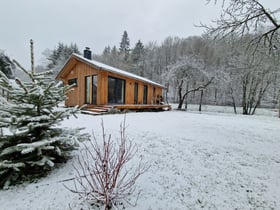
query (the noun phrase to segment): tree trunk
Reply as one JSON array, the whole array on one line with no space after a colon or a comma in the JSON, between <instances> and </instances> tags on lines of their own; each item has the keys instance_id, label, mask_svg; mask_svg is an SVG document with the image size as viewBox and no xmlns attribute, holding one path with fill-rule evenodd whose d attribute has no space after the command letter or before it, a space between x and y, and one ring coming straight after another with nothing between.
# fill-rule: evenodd
<instances>
[{"instance_id":1,"label":"tree trunk","mask_svg":"<svg viewBox=\"0 0 280 210\"><path fill-rule=\"evenodd\" d=\"M277 107L277 85L278 87L277 79L278 75L276 74L274 79L273 82L273 99L274 109L278 108Z\"/></svg>"},{"instance_id":2,"label":"tree trunk","mask_svg":"<svg viewBox=\"0 0 280 210\"><path fill-rule=\"evenodd\" d=\"M182 109L183 101L184 101L184 97L182 95L182 86L184 81L182 79L178 87L178 89L179 102L178 109Z\"/></svg>"},{"instance_id":3,"label":"tree trunk","mask_svg":"<svg viewBox=\"0 0 280 210\"><path fill-rule=\"evenodd\" d=\"M251 97L249 99L250 101L249 114L252 115L254 114L256 109L260 104L261 98L262 98L263 86L263 82L260 78L259 76L257 79L255 75L252 79L251 83L254 83L252 84L251 85L251 91L250 89ZM256 90L261 89L258 91ZM261 78L263 78L262 76Z\"/></svg>"},{"instance_id":4,"label":"tree trunk","mask_svg":"<svg viewBox=\"0 0 280 210\"><path fill-rule=\"evenodd\" d=\"M200 98L199 111L200 113L202 109L201 110L202 106L202 102L203 94L203 90L199 91L201 92Z\"/></svg>"},{"instance_id":5,"label":"tree trunk","mask_svg":"<svg viewBox=\"0 0 280 210\"><path fill-rule=\"evenodd\" d=\"M236 104L235 101L233 101L233 103L234 113L237 114ZM232 99L234 100L234 98Z\"/></svg>"},{"instance_id":6,"label":"tree trunk","mask_svg":"<svg viewBox=\"0 0 280 210\"><path fill-rule=\"evenodd\" d=\"M187 96L186 94L185 101L185 111L187 111L188 105ZM189 82L187 82L186 87L186 92L190 91L189 90Z\"/></svg>"},{"instance_id":7,"label":"tree trunk","mask_svg":"<svg viewBox=\"0 0 280 210\"><path fill-rule=\"evenodd\" d=\"M237 114L236 105L235 99L233 94L233 90L231 86L230 88L230 92L232 100L234 111L235 114Z\"/></svg>"},{"instance_id":8,"label":"tree trunk","mask_svg":"<svg viewBox=\"0 0 280 210\"><path fill-rule=\"evenodd\" d=\"M260 106L261 100L265 91L266 90L262 90L262 88L259 93L259 94L256 104L253 109L253 112L251 113L252 115L255 114L256 108Z\"/></svg>"},{"instance_id":9,"label":"tree trunk","mask_svg":"<svg viewBox=\"0 0 280 210\"><path fill-rule=\"evenodd\" d=\"M215 88L214 101L215 105L217 105L217 94L218 90L219 89Z\"/></svg>"},{"instance_id":10,"label":"tree trunk","mask_svg":"<svg viewBox=\"0 0 280 210\"><path fill-rule=\"evenodd\" d=\"M178 109L182 109L183 101L185 100L180 99L179 102L177 110Z\"/></svg>"},{"instance_id":11,"label":"tree trunk","mask_svg":"<svg viewBox=\"0 0 280 210\"><path fill-rule=\"evenodd\" d=\"M165 92L165 100L167 104L169 104L168 99L169 86L169 82L167 85L167 88Z\"/></svg>"},{"instance_id":12,"label":"tree trunk","mask_svg":"<svg viewBox=\"0 0 280 210\"><path fill-rule=\"evenodd\" d=\"M278 111L278 116L280 119L280 102L279 100Z\"/></svg>"},{"instance_id":13,"label":"tree trunk","mask_svg":"<svg viewBox=\"0 0 280 210\"><path fill-rule=\"evenodd\" d=\"M243 80L242 89L243 93L242 98L242 106L243 110L242 114L246 115L248 114L247 103L247 99L246 95L247 97L247 93L248 77L248 73L245 78Z\"/></svg>"},{"instance_id":14,"label":"tree trunk","mask_svg":"<svg viewBox=\"0 0 280 210\"><path fill-rule=\"evenodd\" d=\"M279 89L278 98L278 110L279 116L278 116L280 119L280 91Z\"/></svg>"}]
</instances>

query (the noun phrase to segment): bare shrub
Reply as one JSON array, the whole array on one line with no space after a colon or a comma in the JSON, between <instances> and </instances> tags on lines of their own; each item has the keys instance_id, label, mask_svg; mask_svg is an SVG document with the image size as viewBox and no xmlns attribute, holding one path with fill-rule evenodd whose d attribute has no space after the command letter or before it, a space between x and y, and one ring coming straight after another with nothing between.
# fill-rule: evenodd
<instances>
[{"instance_id":1,"label":"bare shrub","mask_svg":"<svg viewBox=\"0 0 280 210\"><path fill-rule=\"evenodd\" d=\"M124 123L120 125L120 138L113 142L111 135L107 137L105 132L103 120L101 124L102 130L102 142L99 144L94 134L93 141L90 141L89 145L85 144L85 148L84 150L78 159L78 164L73 166L76 173L76 176L74 180L74 189L64 186L70 191L78 194L83 198L89 201L93 204L103 204L105 210L109 209L127 199L129 195L134 194L136 187L135 183L139 176L145 172L148 168L146 164L142 164L142 157L136 167L135 165L128 168L128 163L135 155L137 151L137 146L127 139L125 132L126 128Z\"/></svg>"}]
</instances>

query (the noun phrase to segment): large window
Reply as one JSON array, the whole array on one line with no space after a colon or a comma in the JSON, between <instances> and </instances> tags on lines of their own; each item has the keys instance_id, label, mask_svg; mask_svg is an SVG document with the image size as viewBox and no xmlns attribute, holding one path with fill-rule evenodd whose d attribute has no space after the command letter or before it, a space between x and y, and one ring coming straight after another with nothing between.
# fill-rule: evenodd
<instances>
[{"instance_id":1,"label":"large window","mask_svg":"<svg viewBox=\"0 0 280 210\"><path fill-rule=\"evenodd\" d=\"M92 75L90 76L86 76L85 79L85 103L88 104L97 104L97 81L98 83L97 77L98 79L97 75Z\"/></svg>"},{"instance_id":2,"label":"large window","mask_svg":"<svg viewBox=\"0 0 280 210\"><path fill-rule=\"evenodd\" d=\"M143 104L147 104L148 90L148 86L146 85L144 85L143 99Z\"/></svg>"},{"instance_id":3,"label":"large window","mask_svg":"<svg viewBox=\"0 0 280 210\"><path fill-rule=\"evenodd\" d=\"M91 98L90 94L91 90L90 88L91 84L91 78L90 76L86 76L85 79L85 102L86 104L90 104Z\"/></svg>"},{"instance_id":4,"label":"large window","mask_svg":"<svg viewBox=\"0 0 280 210\"><path fill-rule=\"evenodd\" d=\"M97 104L97 91L98 77L97 75L93 75L92 78L92 104Z\"/></svg>"},{"instance_id":5,"label":"large window","mask_svg":"<svg viewBox=\"0 0 280 210\"><path fill-rule=\"evenodd\" d=\"M138 104L138 83L135 82L134 85L134 104Z\"/></svg>"},{"instance_id":6,"label":"large window","mask_svg":"<svg viewBox=\"0 0 280 210\"><path fill-rule=\"evenodd\" d=\"M111 104L124 104L125 102L125 80L113 77L108 77L108 103Z\"/></svg>"}]
</instances>

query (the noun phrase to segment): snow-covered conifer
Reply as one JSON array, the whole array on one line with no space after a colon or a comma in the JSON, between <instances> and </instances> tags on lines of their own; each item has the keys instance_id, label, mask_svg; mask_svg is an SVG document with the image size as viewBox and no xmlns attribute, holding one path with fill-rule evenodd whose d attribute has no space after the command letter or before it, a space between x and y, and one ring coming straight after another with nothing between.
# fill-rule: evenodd
<instances>
[{"instance_id":1,"label":"snow-covered conifer","mask_svg":"<svg viewBox=\"0 0 280 210\"><path fill-rule=\"evenodd\" d=\"M60 108L59 104L65 100L65 94L72 88L69 86L62 87L51 79L51 71L37 73L34 71L33 54L32 52L32 71L27 71L15 61L16 65L30 78L29 82L24 82L19 79L11 80L6 77L1 71L0 74L0 86L6 97L0 108L0 128L3 129L3 134L0 138L0 188L32 178L44 175L58 163L64 162L69 156L71 150L75 149L78 145L78 141L88 138L88 135L79 134L81 129L73 129L61 128L57 126L63 119L75 114L80 110L77 108ZM31 52L33 51L33 47L31 47Z\"/></svg>"}]
</instances>

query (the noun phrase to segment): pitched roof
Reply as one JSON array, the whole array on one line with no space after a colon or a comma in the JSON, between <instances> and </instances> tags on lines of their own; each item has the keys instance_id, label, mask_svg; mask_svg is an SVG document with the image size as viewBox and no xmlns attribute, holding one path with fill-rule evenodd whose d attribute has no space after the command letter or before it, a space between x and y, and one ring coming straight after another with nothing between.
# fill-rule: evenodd
<instances>
[{"instance_id":1,"label":"pitched roof","mask_svg":"<svg viewBox=\"0 0 280 210\"><path fill-rule=\"evenodd\" d=\"M64 72L63 70L64 70L68 63L70 63L71 59L76 59L84 63L92 66L99 69L107 71L113 73L123 76L127 77L144 82L148 83L165 88L165 86L143 77L137 75L120 69L107 65L97 61L88 59L78 54L75 53L74 52L66 62L57 76L56 79L61 79Z\"/></svg>"}]
</instances>

